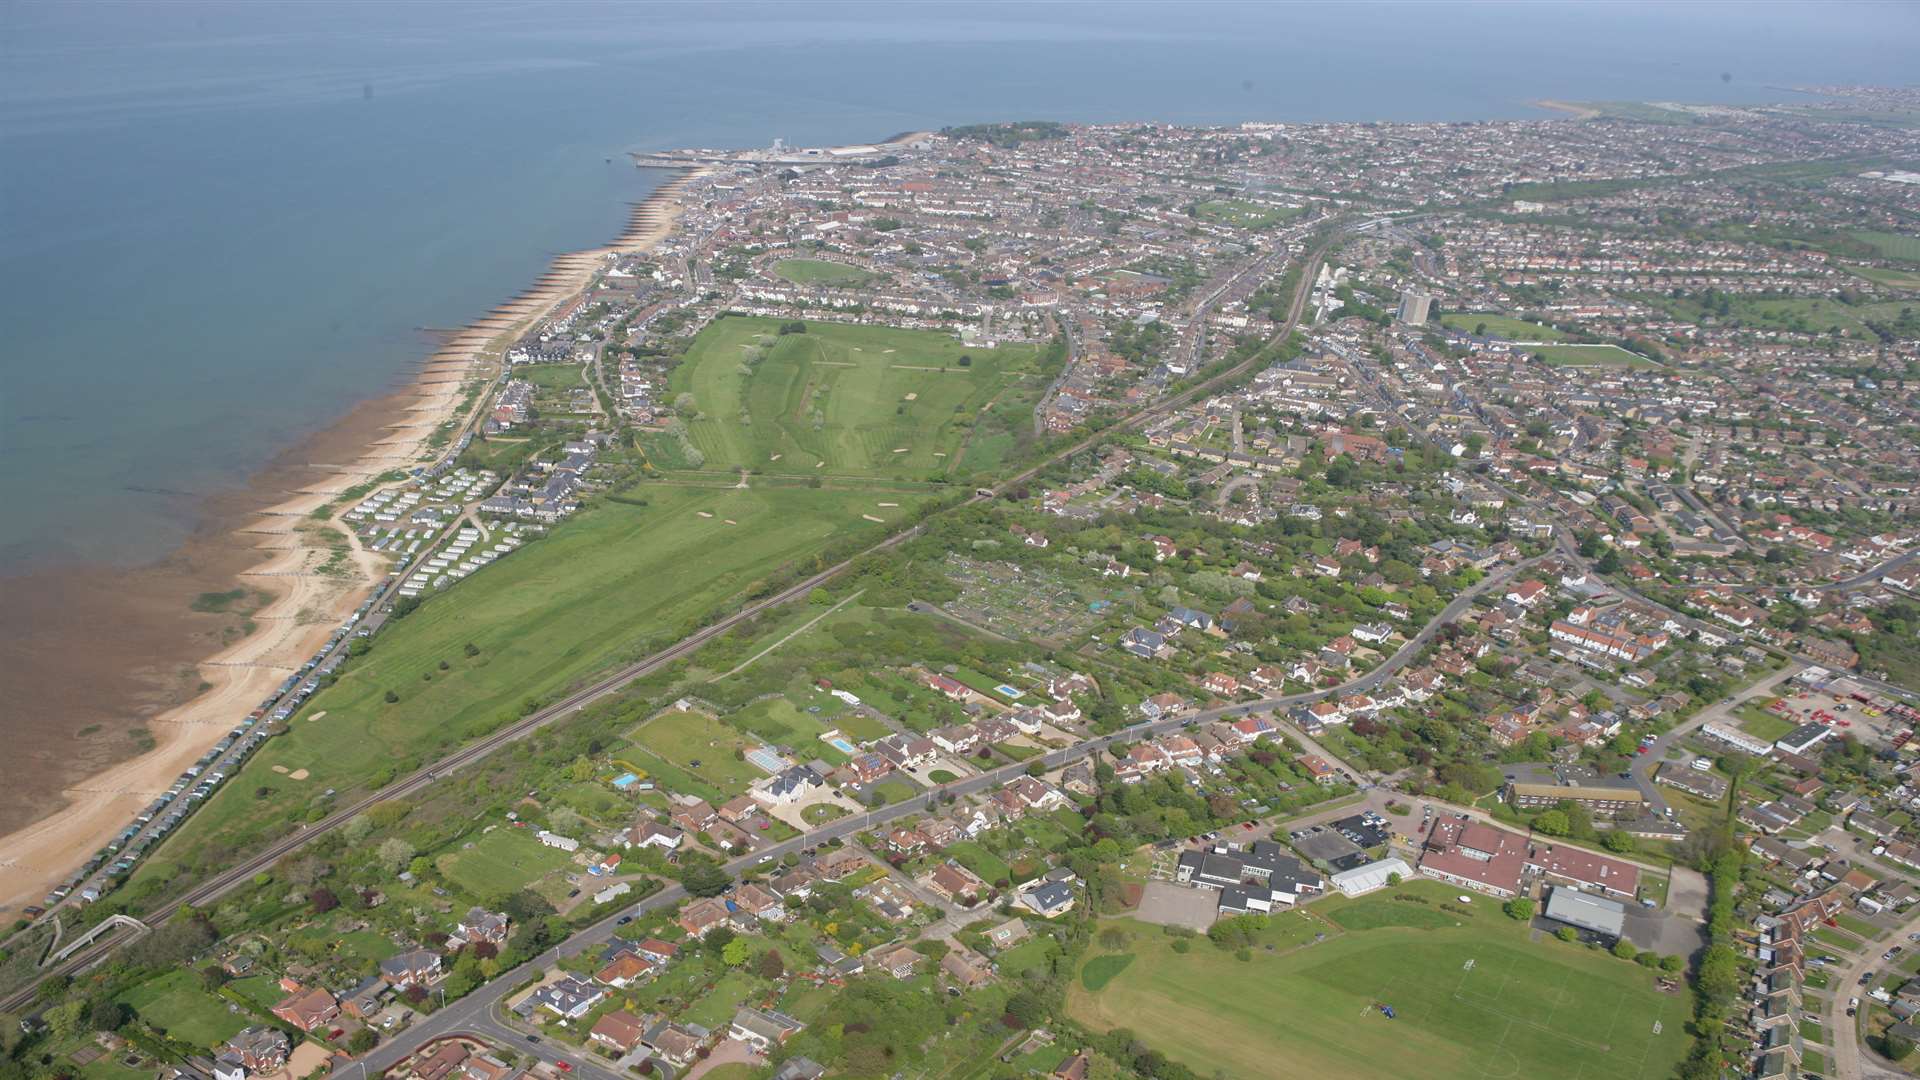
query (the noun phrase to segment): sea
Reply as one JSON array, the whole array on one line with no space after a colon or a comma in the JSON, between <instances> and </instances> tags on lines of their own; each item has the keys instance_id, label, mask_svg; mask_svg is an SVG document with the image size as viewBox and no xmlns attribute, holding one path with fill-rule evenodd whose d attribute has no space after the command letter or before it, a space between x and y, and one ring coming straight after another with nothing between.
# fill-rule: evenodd
<instances>
[{"instance_id":1,"label":"sea","mask_svg":"<svg viewBox=\"0 0 1920 1080\"><path fill-rule=\"evenodd\" d=\"M164 557L191 533L206 496L237 485L277 453L406 378L444 329L462 325L526 285L556 253L606 242L665 175L633 168L627 150L848 143L975 121L1456 121L1546 117L1534 99L1741 102L1795 99L1788 85L1910 82L1920 27L1912 4L1247 4L1169 3L957 4L241 3L0 2L0 576L80 563L127 567Z\"/></svg>"}]
</instances>

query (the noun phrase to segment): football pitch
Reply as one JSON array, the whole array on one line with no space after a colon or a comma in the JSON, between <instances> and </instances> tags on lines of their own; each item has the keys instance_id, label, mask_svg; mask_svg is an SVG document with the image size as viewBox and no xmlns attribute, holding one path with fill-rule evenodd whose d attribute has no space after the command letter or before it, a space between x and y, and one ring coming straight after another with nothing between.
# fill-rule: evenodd
<instances>
[{"instance_id":1,"label":"football pitch","mask_svg":"<svg viewBox=\"0 0 1920 1080\"><path fill-rule=\"evenodd\" d=\"M1218 1072L1239 1080L1268 1077L1422 1078L1426 1080L1501 1080L1549 1076L1570 1080L1662 1080L1671 1076L1689 1046L1684 1027L1690 1006L1688 994L1660 992L1653 972L1603 953L1549 939L1531 942L1525 929L1489 907L1457 925L1425 930L1400 925L1342 933L1325 923L1326 941L1254 947L1248 962L1199 938L1183 956L1157 928L1128 923L1134 959L1093 992L1077 979L1068 998L1072 1016L1098 1029L1129 1027L1139 1039L1204 1074ZM1281 928L1313 916L1289 913L1275 917L1273 934L1288 934Z\"/></svg>"}]
</instances>

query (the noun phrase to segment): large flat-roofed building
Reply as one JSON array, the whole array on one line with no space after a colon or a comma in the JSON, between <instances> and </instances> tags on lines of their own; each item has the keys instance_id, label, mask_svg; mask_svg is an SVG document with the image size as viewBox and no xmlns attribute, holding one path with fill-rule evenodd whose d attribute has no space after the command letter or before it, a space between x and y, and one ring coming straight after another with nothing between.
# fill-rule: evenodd
<instances>
[{"instance_id":1,"label":"large flat-roofed building","mask_svg":"<svg viewBox=\"0 0 1920 1080\"><path fill-rule=\"evenodd\" d=\"M1506 796L1510 804L1524 810L1552 808L1564 800L1582 804L1596 817L1612 818L1617 817L1633 818L1641 815L1646 802L1645 796L1631 779L1578 766L1547 767L1534 765L1520 765L1507 768Z\"/></svg>"},{"instance_id":2,"label":"large flat-roofed building","mask_svg":"<svg viewBox=\"0 0 1920 1080\"><path fill-rule=\"evenodd\" d=\"M1464 816L1438 818L1427 835L1419 865L1422 874L1462 887L1504 898L1518 895L1525 862L1527 845L1523 837Z\"/></svg>"},{"instance_id":3,"label":"large flat-roofed building","mask_svg":"<svg viewBox=\"0 0 1920 1080\"><path fill-rule=\"evenodd\" d=\"M1832 734L1832 729L1820 723L1807 723L1799 726L1778 740L1773 744L1775 749L1799 755L1806 755L1812 748Z\"/></svg>"},{"instance_id":4,"label":"large flat-roofed building","mask_svg":"<svg viewBox=\"0 0 1920 1080\"><path fill-rule=\"evenodd\" d=\"M1618 939L1624 931L1625 907L1620 903L1563 886L1551 888L1543 913L1549 919L1611 939Z\"/></svg>"},{"instance_id":5,"label":"large flat-roofed building","mask_svg":"<svg viewBox=\"0 0 1920 1080\"><path fill-rule=\"evenodd\" d=\"M1639 869L1631 864L1581 849L1562 845L1540 844L1533 847L1525 862L1527 871L1543 875L1550 882L1573 885L1586 891L1629 900L1637 894Z\"/></svg>"}]
</instances>

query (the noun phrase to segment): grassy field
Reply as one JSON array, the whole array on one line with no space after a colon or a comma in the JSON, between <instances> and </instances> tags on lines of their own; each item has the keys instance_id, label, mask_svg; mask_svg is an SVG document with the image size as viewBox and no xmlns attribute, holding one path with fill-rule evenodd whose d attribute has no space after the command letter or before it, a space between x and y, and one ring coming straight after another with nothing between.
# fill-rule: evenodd
<instances>
[{"instance_id":1,"label":"grassy field","mask_svg":"<svg viewBox=\"0 0 1920 1080\"><path fill-rule=\"evenodd\" d=\"M1863 266L1847 266L1850 272L1882 285L1897 289L1908 290L1920 290L1920 272L1915 272Z\"/></svg>"},{"instance_id":2,"label":"grassy field","mask_svg":"<svg viewBox=\"0 0 1920 1080\"><path fill-rule=\"evenodd\" d=\"M862 285L878 276L874 273L838 262L814 259L797 258L781 260L772 269L779 276L798 284L834 287L853 287Z\"/></svg>"},{"instance_id":3,"label":"grassy field","mask_svg":"<svg viewBox=\"0 0 1920 1080\"><path fill-rule=\"evenodd\" d=\"M1195 215L1202 219L1254 230L1270 229L1305 212L1303 208L1270 206L1242 199L1217 199L1196 204Z\"/></svg>"},{"instance_id":4,"label":"grassy field","mask_svg":"<svg viewBox=\"0 0 1920 1080\"><path fill-rule=\"evenodd\" d=\"M366 788L521 716L524 702L553 697L586 677L681 637L689 620L747 593L770 572L849 535L880 536L886 528L864 516L895 520L915 503L902 496L896 509L877 507L872 493L789 487L748 488L656 485L642 489L647 505L605 501L384 630L372 652L345 670L338 684L317 694L282 736L270 740L141 871L142 876L168 872L182 865L225 866L234 850L303 819L330 787L343 794ZM463 655L469 641L479 648L474 658Z\"/></svg>"},{"instance_id":5,"label":"grassy field","mask_svg":"<svg viewBox=\"0 0 1920 1080\"><path fill-rule=\"evenodd\" d=\"M776 336L776 320L730 317L705 328L671 378L672 391L693 393L701 416L689 424L689 434L705 456L707 468L752 468L778 475L880 477L914 480L949 474L965 456L967 469L995 468L1013 446L1012 439L989 454L973 453L969 440L975 426L988 434L983 409L997 409L1030 428L1030 404L1045 385L1034 347L1014 344L991 349L966 348L957 337L935 332L808 321L808 333Z\"/></svg>"},{"instance_id":6,"label":"grassy field","mask_svg":"<svg viewBox=\"0 0 1920 1080\"><path fill-rule=\"evenodd\" d=\"M1729 296L1725 313L1710 311L1696 299L1645 295L1644 300L1680 318L1697 322L1712 322L1722 326L1814 334L1827 334L1836 330L1855 337L1869 336L1868 320L1890 323L1898 319L1902 308L1910 305L1900 301L1847 305L1834 298L1804 297L1765 297L1745 295Z\"/></svg>"},{"instance_id":7,"label":"grassy field","mask_svg":"<svg viewBox=\"0 0 1920 1080\"><path fill-rule=\"evenodd\" d=\"M546 396L569 393L586 387L582 365L569 363L520 364L513 369L512 376L528 381Z\"/></svg>"},{"instance_id":8,"label":"grassy field","mask_svg":"<svg viewBox=\"0 0 1920 1080\"><path fill-rule=\"evenodd\" d=\"M675 710L652 717L627 735L636 750L627 754L676 792L690 791L719 802L745 792L749 784L767 774L752 764L736 758L737 752L759 748L760 740L743 736L725 724L702 713Z\"/></svg>"},{"instance_id":9,"label":"grassy field","mask_svg":"<svg viewBox=\"0 0 1920 1080\"><path fill-rule=\"evenodd\" d=\"M505 896L540 878L571 865L570 855L539 843L530 829L498 827L474 841L473 846L439 856L438 867L448 879L476 896L489 898Z\"/></svg>"},{"instance_id":10,"label":"grassy field","mask_svg":"<svg viewBox=\"0 0 1920 1080\"><path fill-rule=\"evenodd\" d=\"M1472 333L1484 325L1486 334L1511 341L1556 342L1564 340L1566 335L1557 329L1523 320L1493 314L1447 313L1441 316L1441 323L1449 328Z\"/></svg>"},{"instance_id":11,"label":"grassy field","mask_svg":"<svg viewBox=\"0 0 1920 1080\"><path fill-rule=\"evenodd\" d=\"M1576 1080L1665 1080L1687 1051L1688 996L1659 992L1649 971L1592 950L1551 940L1528 941L1529 931L1490 908L1462 919L1431 906L1371 898L1347 905L1337 900L1313 905L1309 912L1356 911L1352 921L1376 927L1342 932L1308 913L1279 915L1246 962L1201 940L1182 956L1158 928L1119 920L1134 936L1123 949L1092 958L1071 985L1068 1006L1072 1016L1098 1029L1129 1026L1139 1038L1202 1073L1235 1078L1338 1076L1363 1080L1480 1080L1552 1076ZM1437 900L1452 893L1423 883L1405 887ZM1383 1017L1374 1003L1391 1004L1398 1019ZM1449 923L1421 930L1405 922Z\"/></svg>"},{"instance_id":12,"label":"grassy field","mask_svg":"<svg viewBox=\"0 0 1920 1080\"><path fill-rule=\"evenodd\" d=\"M1544 356L1548 363L1555 366L1618 366L1636 368L1657 368L1662 366L1650 359L1613 345L1563 345L1542 346L1528 349L1528 353Z\"/></svg>"},{"instance_id":13,"label":"grassy field","mask_svg":"<svg viewBox=\"0 0 1920 1080\"><path fill-rule=\"evenodd\" d=\"M1874 231L1854 231L1852 236L1872 246L1885 258L1898 261L1920 263L1920 236Z\"/></svg>"},{"instance_id":14,"label":"grassy field","mask_svg":"<svg viewBox=\"0 0 1920 1080\"><path fill-rule=\"evenodd\" d=\"M1769 740L1778 740L1793 730L1796 724L1792 721L1754 705L1743 705L1738 709L1739 727L1757 738Z\"/></svg>"},{"instance_id":15,"label":"grassy field","mask_svg":"<svg viewBox=\"0 0 1920 1080\"><path fill-rule=\"evenodd\" d=\"M251 1023L251 1017L243 1012L229 1010L229 1003L203 990L192 971L178 969L136 986L119 996L118 1000L132 1008L141 1018L174 1038L193 1045L210 1048L217 1047Z\"/></svg>"}]
</instances>

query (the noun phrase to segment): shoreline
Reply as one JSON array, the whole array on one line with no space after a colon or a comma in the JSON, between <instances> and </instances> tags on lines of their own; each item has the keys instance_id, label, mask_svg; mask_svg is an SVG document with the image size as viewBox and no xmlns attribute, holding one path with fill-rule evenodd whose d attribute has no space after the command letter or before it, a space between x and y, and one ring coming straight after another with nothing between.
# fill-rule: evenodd
<instances>
[{"instance_id":1,"label":"shoreline","mask_svg":"<svg viewBox=\"0 0 1920 1080\"><path fill-rule=\"evenodd\" d=\"M1527 103L1535 108L1572 115L1573 119L1584 120L1596 119L1604 114L1601 110L1584 105L1552 99L1540 99Z\"/></svg>"},{"instance_id":2,"label":"shoreline","mask_svg":"<svg viewBox=\"0 0 1920 1080\"><path fill-rule=\"evenodd\" d=\"M33 733L15 752L21 780L0 810L1 912L35 903L119 831L315 652L388 570L387 561L353 542L344 572L316 573L332 554L320 530L339 527L338 514L311 516L351 487L436 459L433 435L451 421L455 435L485 409L485 390L463 409L465 393L475 380L497 375L507 347L553 309L588 287L612 255L651 252L674 231L691 184L712 170L688 170L633 205L623 232L603 246L557 255L529 286L449 335L423 361L400 373L400 387L378 394L264 464L239 489L210 496L198 508L199 525L182 547L154 563L129 569L74 566L0 579L13 609L0 628L0 690L21 711L58 714L66 726ZM273 594L255 610L224 613L195 611L195 598L236 589Z\"/></svg>"}]
</instances>

